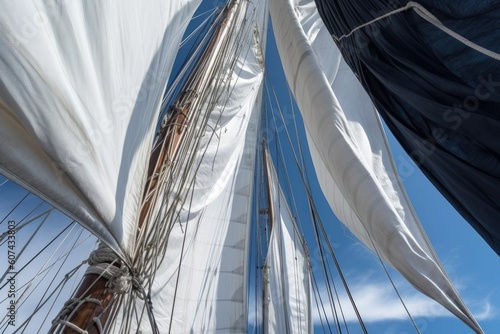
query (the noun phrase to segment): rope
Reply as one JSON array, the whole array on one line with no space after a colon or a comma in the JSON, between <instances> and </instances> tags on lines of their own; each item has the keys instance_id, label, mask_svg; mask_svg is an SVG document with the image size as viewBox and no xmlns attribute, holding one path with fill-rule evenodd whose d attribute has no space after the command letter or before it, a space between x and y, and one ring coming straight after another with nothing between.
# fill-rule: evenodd
<instances>
[{"instance_id":1,"label":"rope","mask_svg":"<svg viewBox=\"0 0 500 334\"><path fill-rule=\"evenodd\" d=\"M145 301L145 306L152 329L153 334L159 334L159 330L156 323L153 310L150 293L145 290L141 277L131 274L131 270L127 266L123 265L116 254L108 247L101 242L98 248L90 254L88 261L89 265L85 274L95 274L107 280L106 286L113 295L117 294L122 295L128 293L133 289L137 297ZM53 322L51 333L60 326L71 328L76 332L80 334L88 334L86 330L80 328L69 321L82 305L89 302L101 305L101 300L94 298L73 298L66 302L63 308ZM99 333L104 333L103 327L100 321L99 317L94 317L93 321Z\"/></svg>"},{"instance_id":2,"label":"rope","mask_svg":"<svg viewBox=\"0 0 500 334\"><path fill-rule=\"evenodd\" d=\"M129 268L121 264L117 255L107 246L102 243L100 243L98 248L90 254L88 261L89 265L86 271L86 274L96 274L108 280L106 284L112 294L123 294L129 292L132 286L132 277ZM117 263L121 265L119 267L115 265Z\"/></svg>"},{"instance_id":3,"label":"rope","mask_svg":"<svg viewBox=\"0 0 500 334\"><path fill-rule=\"evenodd\" d=\"M434 25L434 26L463 44L487 56L496 60L500 60L500 54L483 47L471 41L465 37L447 27L435 16L423 6L416 2L410 1L405 6L392 11L378 17L353 29L348 33L338 38L332 34L332 37L338 42L351 35L355 32L370 25L388 17L407 10L412 9L421 17L430 23Z\"/></svg>"},{"instance_id":4,"label":"rope","mask_svg":"<svg viewBox=\"0 0 500 334\"><path fill-rule=\"evenodd\" d=\"M79 309L83 304L88 303L93 303L101 306L101 300L94 298L88 298L82 299L76 298L72 298L64 304L63 308L57 316L52 322L52 326L49 331L49 333L55 333L55 330L60 326L67 327L75 331L80 334L88 334L88 331L82 329L70 322L63 319L70 319ZM94 317L93 319L99 331L99 333L103 333L103 329L98 318Z\"/></svg>"},{"instance_id":5,"label":"rope","mask_svg":"<svg viewBox=\"0 0 500 334\"><path fill-rule=\"evenodd\" d=\"M298 171L305 189L305 193L309 203L311 211L314 213L313 217L319 217L317 210L314 204L313 198L309 187L303 170L301 169L297 154L294 147L293 148L291 137L283 117L284 116L278 103L278 109L280 113L284 127L285 132L287 139L290 144L290 148L296 164L298 168ZM367 330L362 319L353 297L348 286L339 264L324 230L324 226L319 218L318 220L331 255L341 279L344 287L349 298L354 311L362 328L364 333L367 333ZM332 306L334 305L331 294L332 294L331 290L328 285L328 293ZM325 265L322 260L323 265L322 267L325 277L328 278ZM321 252L322 250L318 240L318 246ZM277 138L278 143L280 138ZM312 225L316 228L316 225Z\"/></svg>"}]
</instances>

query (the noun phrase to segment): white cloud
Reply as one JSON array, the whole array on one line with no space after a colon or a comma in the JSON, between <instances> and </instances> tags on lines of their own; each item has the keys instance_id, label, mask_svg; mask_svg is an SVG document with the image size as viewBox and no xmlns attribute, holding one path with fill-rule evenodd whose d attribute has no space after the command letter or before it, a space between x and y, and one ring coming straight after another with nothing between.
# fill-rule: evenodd
<instances>
[{"instance_id":1,"label":"white cloud","mask_svg":"<svg viewBox=\"0 0 500 334\"><path fill-rule=\"evenodd\" d=\"M360 314L364 322L368 323L373 322L409 320L408 316L402 304L393 288L389 283L378 281L371 281L367 279L352 285L350 288ZM406 284L397 281L398 288L403 300L411 315L414 319L423 318L432 318L455 317L450 312L436 302L418 292ZM476 307L471 310L478 320L491 319L497 315L496 309L489 300L489 297L482 300L471 300L465 302ZM357 322L358 320L348 297L344 291L339 297L346 322ZM319 287L321 295L324 302L328 300L325 285ZM325 306L329 320L333 319L332 309L326 305ZM320 321L319 313L315 309L314 314L314 320L317 325ZM339 310L337 309L339 318L341 317Z\"/></svg>"}]
</instances>

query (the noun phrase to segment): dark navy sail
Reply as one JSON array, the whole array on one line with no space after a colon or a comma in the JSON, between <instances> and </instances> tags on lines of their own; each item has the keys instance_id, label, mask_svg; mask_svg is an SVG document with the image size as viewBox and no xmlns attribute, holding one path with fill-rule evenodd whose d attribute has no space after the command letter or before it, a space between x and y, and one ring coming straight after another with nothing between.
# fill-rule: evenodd
<instances>
[{"instance_id":1,"label":"dark navy sail","mask_svg":"<svg viewBox=\"0 0 500 334\"><path fill-rule=\"evenodd\" d=\"M469 222L499 255L500 252L500 2L491 0L485 1L460 0L405 2L374 0L316 0L318 10L346 60L369 93L376 106L391 130L408 153L440 191Z\"/></svg>"}]
</instances>

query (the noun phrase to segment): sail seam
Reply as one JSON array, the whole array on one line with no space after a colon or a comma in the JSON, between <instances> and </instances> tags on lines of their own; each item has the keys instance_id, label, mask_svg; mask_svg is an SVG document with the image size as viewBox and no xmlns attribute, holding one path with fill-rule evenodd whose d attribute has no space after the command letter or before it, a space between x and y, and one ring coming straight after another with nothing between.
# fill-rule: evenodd
<instances>
[{"instance_id":1,"label":"sail seam","mask_svg":"<svg viewBox=\"0 0 500 334\"><path fill-rule=\"evenodd\" d=\"M332 37L338 42L350 36L357 31L381 20L404 11L412 9L421 17L442 31L463 44L487 56L496 60L500 60L500 54L479 45L475 43L444 25L440 20L424 7L420 4L416 2L410 1L403 7L394 10L378 17L353 29L348 33L337 38L334 34Z\"/></svg>"}]
</instances>

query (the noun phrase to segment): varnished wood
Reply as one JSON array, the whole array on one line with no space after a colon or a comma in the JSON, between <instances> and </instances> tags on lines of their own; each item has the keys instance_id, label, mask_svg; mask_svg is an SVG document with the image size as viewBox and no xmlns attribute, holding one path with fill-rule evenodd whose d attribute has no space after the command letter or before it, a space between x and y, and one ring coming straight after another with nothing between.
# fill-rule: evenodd
<instances>
[{"instance_id":1,"label":"varnished wood","mask_svg":"<svg viewBox=\"0 0 500 334\"><path fill-rule=\"evenodd\" d=\"M75 297L79 297L83 299L87 297L101 300L101 304L99 305L89 302L82 305L71 319L67 319L74 324L83 324L81 328L85 330L90 334L99 334L98 328L93 320L97 316L102 324L105 324L111 310L110 303L112 296L106 287L107 280L95 274L87 274L84 278L79 288L75 293ZM68 327L64 327L63 334L77 334L79 333Z\"/></svg>"}]
</instances>

